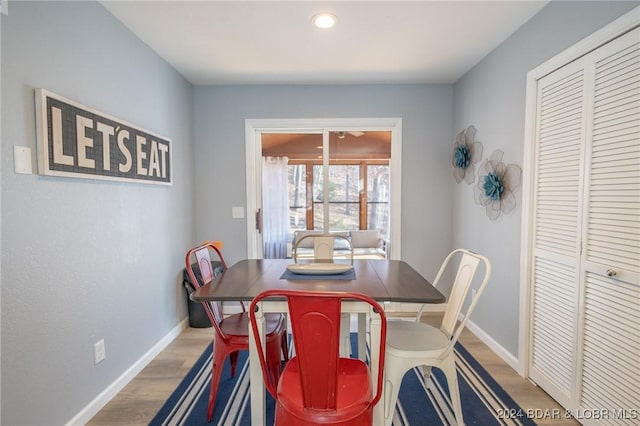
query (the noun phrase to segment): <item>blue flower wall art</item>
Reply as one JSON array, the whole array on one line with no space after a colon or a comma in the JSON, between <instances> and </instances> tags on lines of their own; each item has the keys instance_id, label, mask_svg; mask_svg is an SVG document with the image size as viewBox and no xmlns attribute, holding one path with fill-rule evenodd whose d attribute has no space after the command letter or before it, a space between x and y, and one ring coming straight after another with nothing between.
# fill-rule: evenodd
<instances>
[{"instance_id":1,"label":"blue flower wall art","mask_svg":"<svg viewBox=\"0 0 640 426\"><path fill-rule=\"evenodd\" d=\"M521 168L515 164L506 165L502 162L503 154L502 150L495 150L493 154L480 165L478 181L474 189L475 201L486 208L486 214L491 220L495 220L502 214L509 214L516 206L516 198L514 193L519 187L521 183Z\"/></svg>"},{"instance_id":2,"label":"blue flower wall art","mask_svg":"<svg viewBox=\"0 0 640 426\"><path fill-rule=\"evenodd\" d=\"M482 144L474 140L475 138L476 130L474 126L470 126L458 134L455 141L452 160L454 177L457 183L461 183L463 180L469 185L473 183L475 179L475 164L479 162L482 156L483 148Z\"/></svg>"}]
</instances>

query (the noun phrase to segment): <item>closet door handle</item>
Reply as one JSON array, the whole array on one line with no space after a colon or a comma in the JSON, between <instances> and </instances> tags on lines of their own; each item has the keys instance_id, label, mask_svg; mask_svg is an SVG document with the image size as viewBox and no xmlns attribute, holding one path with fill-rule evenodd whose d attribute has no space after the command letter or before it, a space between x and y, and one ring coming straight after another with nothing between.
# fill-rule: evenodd
<instances>
[{"instance_id":1,"label":"closet door handle","mask_svg":"<svg viewBox=\"0 0 640 426\"><path fill-rule=\"evenodd\" d=\"M617 275L617 271L613 269L609 269L606 271L606 275L609 277L612 277Z\"/></svg>"}]
</instances>

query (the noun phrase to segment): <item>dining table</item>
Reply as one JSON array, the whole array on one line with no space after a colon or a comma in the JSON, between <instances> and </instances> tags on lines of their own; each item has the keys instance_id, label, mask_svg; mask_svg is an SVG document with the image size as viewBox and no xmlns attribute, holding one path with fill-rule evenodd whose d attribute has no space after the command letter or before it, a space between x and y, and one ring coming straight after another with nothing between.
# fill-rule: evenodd
<instances>
[{"instance_id":1,"label":"dining table","mask_svg":"<svg viewBox=\"0 0 640 426\"><path fill-rule=\"evenodd\" d=\"M447 299L433 285L405 261L399 260L367 259L356 259L352 261L353 268L346 273L334 274L329 271L324 275L321 270L310 274L296 274L286 269L294 262L290 259L248 259L237 262L207 284L190 294L191 300L198 302L221 301L249 302L264 290L289 290L355 292L364 294L383 304L389 302L432 304L444 303ZM369 347L378 349L380 342L381 318L367 303L344 301L342 305L342 312L356 313L358 317L358 358L365 360L367 319L369 328ZM249 326L249 357L251 413L252 425L265 425L265 401L266 393L256 345L251 328ZM264 344L264 327L263 314L272 312L287 313L286 300L266 300L261 303L256 316L260 338ZM377 383L377 374L379 362L379 354L372 348L369 359L369 363L373 384ZM382 424L384 420L384 409L382 400L374 408L374 425Z\"/></svg>"}]
</instances>

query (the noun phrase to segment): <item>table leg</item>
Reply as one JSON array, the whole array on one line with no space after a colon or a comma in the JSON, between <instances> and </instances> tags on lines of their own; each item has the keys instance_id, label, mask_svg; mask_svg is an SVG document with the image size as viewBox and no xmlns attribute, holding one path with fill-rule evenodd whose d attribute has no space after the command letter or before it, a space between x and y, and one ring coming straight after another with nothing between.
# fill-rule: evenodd
<instances>
[{"instance_id":1,"label":"table leg","mask_svg":"<svg viewBox=\"0 0 640 426\"><path fill-rule=\"evenodd\" d=\"M372 308L370 315L370 330L371 336L370 343L371 347L370 364L372 380L372 384L374 391L376 388L378 379L379 357L379 352L381 336L381 319L379 314L375 313ZM383 398L373 407L373 425L380 425L384 424L384 407Z\"/></svg>"},{"instance_id":2,"label":"table leg","mask_svg":"<svg viewBox=\"0 0 640 426\"><path fill-rule=\"evenodd\" d=\"M361 312L357 314L358 316L358 332L357 337L358 343L357 341L358 349L358 359L363 360L361 361L366 361L366 324L367 314L362 312Z\"/></svg>"},{"instance_id":3,"label":"table leg","mask_svg":"<svg viewBox=\"0 0 640 426\"><path fill-rule=\"evenodd\" d=\"M265 426L265 389L262 371L255 342L251 325L249 325L249 358L251 410L251 425ZM264 319L263 313L261 306L256 313L256 321L258 328L263 349L266 349Z\"/></svg>"}]
</instances>

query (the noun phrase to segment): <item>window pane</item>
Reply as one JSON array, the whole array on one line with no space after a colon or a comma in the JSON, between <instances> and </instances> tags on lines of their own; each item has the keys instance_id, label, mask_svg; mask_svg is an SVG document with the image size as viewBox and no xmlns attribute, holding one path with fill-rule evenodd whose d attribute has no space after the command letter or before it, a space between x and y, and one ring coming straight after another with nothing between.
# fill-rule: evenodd
<instances>
[{"instance_id":1,"label":"window pane","mask_svg":"<svg viewBox=\"0 0 640 426\"><path fill-rule=\"evenodd\" d=\"M323 202L323 165L313 165L313 202Z\"/></svg>"},{"instance_id":2,"label":"window pane","mask_svg":"<svg viewBox=\"0 0 640 426\"><path fill-rule=\"evenodd\" d=\"M367 200L370 202L389 202L389 165L367 165Z\"/></svg>"},{"instance_id":3,"label":"window pane","mask_svg":"<svg viewBox=\"0 0 640 426\"><path fill-rule=\"evenodd\" d=\"M329 207L330 215L330 231L356 230L359 229L359 216L360 212L359 203L331 203Z\"/></svg>"},{"instance_id":4,"label":"window pane","mask_svg":"<svg viewBox=\"0 0 640 426\"><path fill-rule=\"evenodd\" d=\"M291 231L299 229L306 229L306 165L288 165L288 189L290 213L290 225Z\"/></svg>"},{"instance_id":5,"label":"window pane","mask_svg":"<svg viewBox=\"0 0 640 426\"><path fill-rule=\"evenodd\" d=\"M390 192L389 165L367 165L367 199L368 203L367 208L368 213L367 224L367 229L379 229L384 237L389 237L389 212Z\"/></svg>"},{"instance_id":6,"label":"window pane","mask_svg":"<svg viewBox=\"0 0 640 426\"><path fill-rule=\"evenodd\" d=\"M329 201L350 202L357 202L359 199L359 187L360 181L358 165L329 165L329 183L328 187L329 193ZM323 165L313 165L313 198L314 202L321 202L323 197Z\"/></svg>"},{"instance_id":7,"label":"window pane","mask_svg":"<svg viewBox=\"0 0 640 426\"><path fill-rule=\"evenodd\" d=\"M359 175L360 167L357 165L329 165L329 182L328 187L330 204L329 209L330 216L329 223L329 231L339 230L358 229L360 212L359 199L360 176ZM313 165L313 172L314 176L313 189L314 211L314 229L319 230L323 230L323 223L324 215L322 203L323 199L322 183L323 183L322 165Z\"/></svg>"},{"instance_id":8,"label":"window pane","mask_svg":"<svg viewBox=\"0 0 640 426\"><path fill-rule=\"evenodd\" d=\"M333 202L337 201L342 202L358 202L359 198L359 165L329 165L329 201Z\"/></svg>"},{"instance_id":9,"label":"window pane","mask_svg":"<svg viewBox=\"0 0 640 426\"><path fill-rule=\"evenodd\" d=\"M314 230L321 231L323 231L323 222L324 218L323 203L321 202L318 203L314 202L313 205L314 210L313 214L314 222Z\"/></svg>"},{"instance_id":10,"label":"window pane","mask_svg":"<svg viewBox=\"0 0 640 426\"><path fill-rule=\"evenodd\" d=\"M389 203L368 203L367 207L368 209L368 229L380 229L383 237L389 237Z\"/></svg>"},{"instance_id":11,"label":"window pane","mask_svg":"<svg viewBox=\"0 0 640 426\"><path fill-rule=\"evenodd\" d=\"M294 230L306 230L306 208L290 208L290 232L292 235Z\"/></svg>"},{"instance_id":12,"label":"window pane","mask_svg":"<svg viewBox=\"0 0 640 426\"><path fill-rule=\"evenodd\" d=\"M330 217L329 224L329 231L334 231L355 230L359 229L359 216L360 212L359 203L329 203L329 210ZM322 226L324 215L322 203L314 203L314 230L323 230Z\"/></svg>"}]
</instances>

